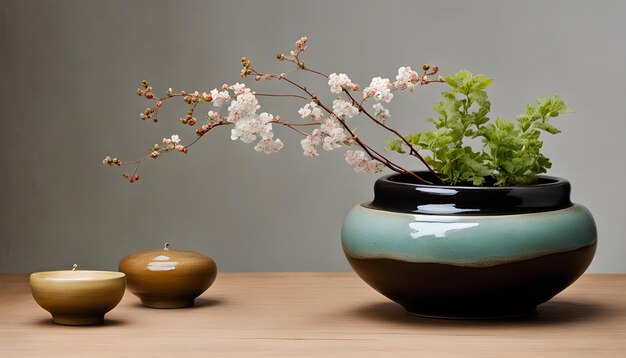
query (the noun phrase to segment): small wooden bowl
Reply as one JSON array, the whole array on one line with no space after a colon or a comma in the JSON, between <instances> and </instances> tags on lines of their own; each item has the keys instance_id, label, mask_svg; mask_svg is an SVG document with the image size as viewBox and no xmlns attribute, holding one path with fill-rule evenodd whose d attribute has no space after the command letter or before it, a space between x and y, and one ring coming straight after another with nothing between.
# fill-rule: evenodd
<instances>
[{"instance_id":1,"label":"small wooden bowl","mask_svg":"<svg viewBox=\"0 0 626 358\"><path fill-rule=\"evenodd\" d=\"M54 323L65 325L87 325L102 324L105 314L116 306L122 298L125 292L126 280L125 274L120 272L77 270L38 272L30 275L30 285L32 294L35 300L42 308L51 313Z\"/></svg>"},{"instance_id":2,"label":"small wooden bowl","mask_svg":"<svg viewBox=\"0 0 626 358\"><path fill-rule=\"evenodd\" d=\"M169 250L166 243L165 249L143 251L131 254L122 259L119 265L119 270L125 273L127 277L129 290L140 298L143 305L152 308L180 308L192 306L196 298L210 287L215 280L217 273L217 267L214 261L209 257L193 251Z\"/></svg>"}]
</instances>

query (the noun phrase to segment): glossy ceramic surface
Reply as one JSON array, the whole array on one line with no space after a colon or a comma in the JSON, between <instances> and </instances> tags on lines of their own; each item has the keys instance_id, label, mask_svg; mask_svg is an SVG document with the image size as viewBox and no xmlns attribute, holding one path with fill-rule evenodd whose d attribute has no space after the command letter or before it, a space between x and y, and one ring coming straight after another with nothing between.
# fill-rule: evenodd
<instances>
[{"instance_id":1,"label":"glossy ceramic surface","mask_svg":"<svg viewBox=\"0 0 626 358\"><path fill-rule=\"evenodd\" d=\"M369 284L383 294L404 306L409 312L427 316L466 318L510 316L532 311L535 306L548 300L576 280L590 264L595 251L597 232L591 213L581 205L571 204L569 197L570 186L566 180L543 176L539 185L531 187L491 188L442 187L401 183L393 176L380 178L375 187L375 198L373 202L354 207L345 219L342 231L342 243L348 260L357 273ZM480 201L481 191L486 192L484 201ZM498 205L504 207L501 213L496 212ZM398 204L392 201L394 195L398 195ZM537 187L539 194L532 192Z\"/></svg>"},{"instance_id":2,"label":"glossy ceramic surface","mask_svg":"<svg viewBox=\"0 0 626 358\"><path fill-rule=\"evenodd\" d=\"M217 273L217 267L214 261L209 257L193 251L171 250L151 250L135 253L127 256L120 261L119 269L127 275L129 290L140 298L143 305L152 308L181 308L193 305L195 298L208 289L215 280Z\"/></svg>"},{"instance_id":3,"label":"glossy ceramic surface","mask_svg":"<svg viewBox=\"0 0 626 358\"><path fill-rule=\"evenodd\" d=\"M498 187L450 186L420 185L411 182L413 178L405 174L394 174L383 177L376 181L374 189L375 197L373 201L364 205L372 208L396 212L435 215L503 215L547 211L561 209L571 206L570 195L571 187L569 182L563 179L549 176L540 176L537 184L532 186ZM420 177L432 180L427 172L419 172Z\"/></svg>"},{"instance_id":4,"label":"glossy ceramic surface","mask_svg":"<svg viewBox=\"0 0 626 358\"><path fill-rule=\"evenodd\" d=\"M114 308L120 301L124 294L126 283L126 276L120 272L96 271L79 270L69 271L55 271L34 273L30 275L30 285L32 294L36 302L43 308L51 313L55 323L65 325L90 325L103 323L104 314Z\"/></svg>"}]
</instances>

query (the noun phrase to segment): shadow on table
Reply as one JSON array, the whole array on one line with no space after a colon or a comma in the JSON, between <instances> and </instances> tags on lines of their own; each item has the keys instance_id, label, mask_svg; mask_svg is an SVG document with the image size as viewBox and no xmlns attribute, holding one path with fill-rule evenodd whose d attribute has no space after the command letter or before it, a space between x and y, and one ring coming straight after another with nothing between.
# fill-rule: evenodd
<instances>
[{"instance_id":1,"label":"shadow on table","mask_svg":"<svg viewBox=\"0 0 626 358\"><path fill-rule=\"evenodd\" d=\"M490 326L525 325L538 325L565 324L577 322L591 322L603 320L612 315L611 310L607 307L600 304L589 302L580 302L561 300L547 302L541 305L534 312L524 316L503 319L467 320L444 319L419 317L410 315L399 305L392 302L385 302L368 305L357 308L349 313L368 319L383 321L399 324L427 326L477 326L486 325Z\"/></svg>"},{"instance_id":2,"label":"shadow on table","mask_svg":"<svg viewBox=\"0 0 626 358\"><path fill-rule=\"evenodd\" d=\"M206 307L221 305L225 303L226 302L217 299L197 298L196 298L193 306L189 307L190 309Z\"/></svg>"},{"instance_id":3,"label":"shadow on table","mask_svg":"<svg viewBox=\"0 0 626 358\"><path fill-rule=\"evenodd\" d=\"M173 310L183 309L187 310L190 309L194 309L213 306L221 305L225 303L224 301L216 299L211 299L203 298L199 297L201 298L196 298L193 305L188 307L180 308L176 308ZM135 307L150 309L161 310L161 308L156 309L154 308L149 308L142 305L141 302L138 301L132 305ZM168 310L170 309L166 309L164 310Z\"/></svg>"},{"instance_id":4,"label":"shadow on table","mask_svg":"<svg viewBox=\"0 0 626 358\"><path fill-rule=\"evenodd\" d=\"M57 324L53 322L52 318L46 319L41 319L34 322L35 325L42 326L67 327L71 328L76 327L84 328L82 327L89 328L107 327L118 326L122 326L128 323L122 320L108 319L105 316L104 322L101 324L93 325L75 326L63 325Z\"/></svg>"}]
</instances>

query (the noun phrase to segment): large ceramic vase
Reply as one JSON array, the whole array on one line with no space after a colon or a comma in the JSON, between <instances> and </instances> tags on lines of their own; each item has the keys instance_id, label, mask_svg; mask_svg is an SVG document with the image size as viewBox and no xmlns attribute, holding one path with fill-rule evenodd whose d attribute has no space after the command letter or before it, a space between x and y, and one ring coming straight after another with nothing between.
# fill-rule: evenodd
<instances>
[{"instance_id":1,"label":"large ceramic vase","mask_svg":"<svg viewBox=\"0 0 626 358\"><path fill-rule=\"evenodd\" d=\"M456 318L485 318L508 317L529 313L567 287L583 274L592 261L596 248L597 231L592 215L585 207L570 201L570 183L557 177L541 176L537 184L530 186L508 187L480 187L415 185L408 174L395 174L380 178L374 186L375 197L372 202L355 206L348 214L342 227L342 243L346 257L357 274L373 288L404 307L409 313L422 316Z\"/></svg>"}]
</instances>

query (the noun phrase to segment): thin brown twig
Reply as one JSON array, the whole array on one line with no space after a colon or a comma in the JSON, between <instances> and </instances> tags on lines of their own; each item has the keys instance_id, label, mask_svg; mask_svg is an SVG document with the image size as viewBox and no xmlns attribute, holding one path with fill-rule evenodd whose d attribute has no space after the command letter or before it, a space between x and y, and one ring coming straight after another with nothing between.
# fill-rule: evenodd
<instances>
[{"instance_id":1,"label":"thin brown twig","mask_svg":"<svg viewBox=\"0 0 626 358\"><path fill-rule=\"evenodd\" d=\"M256 96L273 97L293 97L302 99L306 100L310 100L307 97L295 94L278 94L260 93L256 93L255 91L254 95Z\"/></svg>"},{"instance_id":2,"label":"thin brown twig","mask_svg":"<svg viewBox=\"0 0 626 358\"><path fill-rule=\"evenodd\" d=\"M352 102L358 106L359 110L363 113L378 125L393 133L405 143L408 147L411 155L415 157L422 162L422 163L435 178L441 183L443 182L437 173L430 167L422 156L418 152L408 140L400 133L396 130L388 126L382 122L377 119L364 109L364 107L358 102L353 97L346 89L342 90L345 92Z\"/></svg>"}]
</instances>

